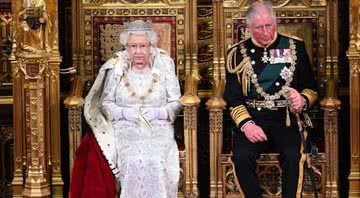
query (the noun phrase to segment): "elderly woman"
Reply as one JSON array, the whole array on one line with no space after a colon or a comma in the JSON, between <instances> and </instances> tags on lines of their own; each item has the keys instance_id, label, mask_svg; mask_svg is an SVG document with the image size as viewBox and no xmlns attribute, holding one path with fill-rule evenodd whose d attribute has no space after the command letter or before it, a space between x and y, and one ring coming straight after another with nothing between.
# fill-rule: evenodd
<instances>
[{"instance_id":1,"label":"elderly woman","mask_svg":"<svg viewBox=\"0 0 360 198\"><path fill-rule=\"evenodd\" d=\"M121 182L121 197L137 198L142 197L166 198L177 196L179 173L179 165L178 150L174 135L173 123L181 108L179 101L181 95L178 80L176 76L174 62L163 50L156 48L157 36L154 31L151 23L139 20L125 24L125 29L120 36L120 42L127 49L116 53L114 57L107 61L102 67L93 86L85 100L85 118L92 129L95 137L115 177Z\"/></svg>"}]
</instances>

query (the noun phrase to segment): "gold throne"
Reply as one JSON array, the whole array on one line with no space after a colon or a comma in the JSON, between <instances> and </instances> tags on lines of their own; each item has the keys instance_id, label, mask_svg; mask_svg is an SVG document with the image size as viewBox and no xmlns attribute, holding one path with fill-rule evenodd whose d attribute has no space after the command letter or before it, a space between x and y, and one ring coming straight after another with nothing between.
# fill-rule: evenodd
<instances>
[{"instance_id":1,"label":"gold throne","mask_svg":"<svg viewBox=\"0 0 360 198\"><path fill-rule=\"evenodd\" d=\"M65 100L65 105L68 110L70 167L70 176L73 165L77 147L78 147L82 137L82 108L85 95L96 77L98 70L105 61L112 57L114 52L118 51L123 49L119 41L120 32L122 31L124 22L132 21L137 19L150 20L154 25L155 30L159 35L159 39L158 46L168 52L170 56L174 59L176 67L176 72L179 78L181 87L183 87L186 67L186 55L185 51L190 33L187 26L190 23L185 14L190 9L185 0L174 1L164 0L147 0L141 1L127 0L113 1L109 3L105 0L100 0L94 1L86 0L84 1L74 2L72 8L76 10L80 14L73 23L73 49L76 53L73 56L73 69L77 70L78 75L73 82L70 94ZM189 149L186 148L186 133L184 133L188 122L186 122L187 116L184 110L184 114L179 116L175 123L175 131L179 149L180 163L180 169L181 167L178 197L186 196L193 193L197 194L197 191L193 192L188 186L190 182L189 172L193 172L189 160Z\"/></svg>"},{"instance_id":2,"label":"gold throne","mask_svg":"<svg viewBox=\"0 0 360 198\"><path fill-rule=\"evenodd\" d=\"M313 66L315 77L318 82L320 89L319 103L312 108L309 113L315 127L311 130L310 137L313 143L311 156L313 165L320 170L321 174L315 174L316 184L316 189L320 197L324 197L329 195L329 193L337 192L337 137L332 134L337 134L337 114L338 106L326 107L325 96L325 83L331 73L330 69L331 61L327 58L332 55L330 47L336 48L335 44L329 42L328 37L327 28L334 25L327 21L329 6L325 1L273 1L273 5L278 19L279 32L288 36L301 38L305 41L307 50ZM212 150L221 154L209 154L215 156L213 159L221 162L211 162L211 174L215 174L214 178L218 177L216 183L215 179L210 185L210 197L215 197L220 195L224 197L244 197L240 186L236 178L231 150L232 144L232 135L234 128L232 120L227 115L223 121L220 113L210 118L217 121L222 120L223 128L218 139L210 140L210 147L217 147ZM225 40L222 44L228 49L234 44L249 37L249 33L246 29L246 10L252 1L244 0L224 0L220 6L218 6L216 12L220 13L224 18L225 24L219 24L224 31ZM281 197L281 170L277 158L278 154L269 151L259 156L257 170L263 195L263 197ZM305 171L303 186L303 197L312 197L312 187L308 173ZM221 34L216 35L215 32L214 37L221 38ZM329 185L334 182L334 186ZM329 125L330 122L335 125ZM209 128L215 127L214 125Z\"/></svg>"}]
</instances>

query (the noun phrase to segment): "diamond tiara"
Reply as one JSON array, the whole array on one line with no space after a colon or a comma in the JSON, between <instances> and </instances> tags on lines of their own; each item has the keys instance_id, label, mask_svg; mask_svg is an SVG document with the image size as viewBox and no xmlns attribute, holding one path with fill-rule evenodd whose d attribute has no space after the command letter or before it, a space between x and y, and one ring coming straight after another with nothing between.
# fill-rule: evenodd
<instances>
[{"instance_id":1,"label":"diamond tiara","mask_svg":"<svg viewBox=\"0 0 360 198\"><path fill-rule=\"evenodd\" d=\"M129 31L127 32L134 31L149 31L153 30L153 25L151 21L145 21L145 22L142 20L136 20L131 22L127 22L123 23L125 24L125 31Z\"/></svg>"}]
</instances>

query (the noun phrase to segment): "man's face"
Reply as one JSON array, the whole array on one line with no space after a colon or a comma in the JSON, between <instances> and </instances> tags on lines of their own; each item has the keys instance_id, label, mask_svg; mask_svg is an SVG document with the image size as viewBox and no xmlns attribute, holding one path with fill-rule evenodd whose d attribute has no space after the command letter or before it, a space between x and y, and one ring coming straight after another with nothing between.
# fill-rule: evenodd
<instances>
[{"instance_id":1,"label":"man's face","mask_svg":"<svg viewBox=\"0 0 360 198\"><path fill-rule=\"evenodd\" d=\"M266 47L271 44L275 36L277 26L275 21L270 12L263 10L265 11L259 11L253 16L251 24L248 27L250 31L252 38L258 43L265 47Z\"/></svg>"},{"instance_id":2,"label":"man's face","mask_svg":"<svg viewBox=\"0 0 360 198\"><path fill-rule=\"evenodd\" d=\"M127 49L132 63L132 66L137 68L138 69L144 69L149 64L150 50L150 44L148 34L144 33L145 34L130 34L128 38L128 45Z\"/></svg>"}]
</instances>

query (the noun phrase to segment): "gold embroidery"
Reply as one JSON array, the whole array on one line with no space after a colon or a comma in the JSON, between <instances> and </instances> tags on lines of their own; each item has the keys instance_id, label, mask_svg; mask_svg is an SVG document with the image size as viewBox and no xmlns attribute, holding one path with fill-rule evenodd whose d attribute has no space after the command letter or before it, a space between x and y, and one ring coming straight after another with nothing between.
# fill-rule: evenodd
<instances>
[{"instance_id":1,"label":"gold embroidery","mask_svg":"<svg viewBox=\"0 0 360 198\"><path fill-rule=\"evenodd\" d=\"M309 101L309 106L312 106L314 104L318 97L318 93L310 89L304 89L301 94L302 94L307 97L307 98Z\"/></svg>"},{"instance_id":2,"label":"gold embroidery","mask_svg":"<svg viewBox=\"0 0 360 198\"><path fill-rule=\"evenodd\" d=\"M245 106L241 105L238 106L230 109L230 114L232 118L238 127L240 123L244 120L248 118L252 118L251 117L247 110Z\"/></svg>"}]
</instances>

